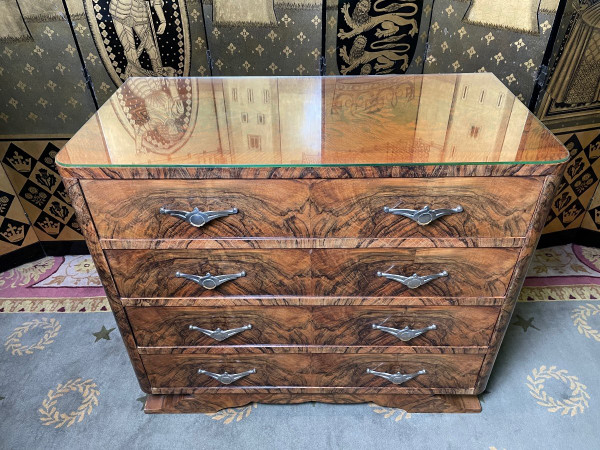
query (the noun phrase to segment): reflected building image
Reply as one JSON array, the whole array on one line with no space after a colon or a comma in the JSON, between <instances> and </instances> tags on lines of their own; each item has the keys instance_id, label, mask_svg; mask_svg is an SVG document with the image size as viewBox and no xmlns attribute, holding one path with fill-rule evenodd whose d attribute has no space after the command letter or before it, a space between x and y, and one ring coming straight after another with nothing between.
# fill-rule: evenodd
<instances>
[{"instance_id":1,"label":"reflected building image","mask_svg":"<svg viewBox=\"0 0 600 450\"><path fill-rule=\"evenodd\" d=\"M491 83L487 77L462 75L455 78L424 77L419 104L419 113L417 121L416 140L430 146L429 157L450 162L461 162L454 157L457 148L470 148L474 152L479 152L490 161L509 160L516 156L520 142L512 136L520 136L526 124L528 111L501 83Z\"/></svg>"},{"instance_id":2,"label":"reflected building image","mask_svg":"<svg viewBox=\"0 0 600 450\"><path fill-rule=\"evenodd\" d=\"M244 152L268 152L273 161L277 161L282 164L306 164L321 157L321 80L317 78L303 78L283 80L268 78L252 78L241 81L234 78L222 79L224 107L216 106L220 131L220 139L224 146L228 145L235 163L253 164L253 161L244 161Z\"/></svg>"},{"instance_id":3,"label":"reflected building image","mask_svg":"<svg viewBox=\"0 0 600 450\"><path fill-rule=\"evenodd\" d=\"M239 80L235 78L229 78L222 81L226 127L226 133L220 132L221 142L224 142L226 137L229 146L235 154L246 151L255 152L270 152L273 159L281 161L280 151L281 147L279 112L279 93L276 79L266 78L247 78Z\"/></svg>"},{"instance_id":4,"label":"reflected building image","mask_svg":"<svg viewBox=\"0 0 600 450\"><path fill-rule=\"evenodd\" d=\"M504 85L492 76L468 75L449 75L404 76L400 81L393 77L360 78L356 77L251 78L177 79L130 79L80 132L82 136L87 133L89 141L105 143L106 162L144 164L159 158L166 163L182 163L201 160L206 165L254 165L258 154L278 165L327 164L345 162L366 164L383 159L406 163L460 163L455 153L483 162L536 159L532 152L542 152L556 143L543 127L532 119L526 107L516 99ZM79 149L78 138L69 143L72 152L86 152L86 143ZM117 119L121 126L113 126Z\"/></svg>"}]
</instances>

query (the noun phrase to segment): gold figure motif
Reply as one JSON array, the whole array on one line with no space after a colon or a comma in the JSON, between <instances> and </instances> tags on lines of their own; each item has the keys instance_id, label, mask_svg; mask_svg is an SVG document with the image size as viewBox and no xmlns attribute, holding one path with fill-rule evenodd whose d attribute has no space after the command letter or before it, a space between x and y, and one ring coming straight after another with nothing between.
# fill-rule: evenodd
<instances>
[{"instance_id":1,"label":"gold figure motif","mask_svg":"<svg viewBox=\"0 0 600 450\"><path fill-rule=\"evenodd\" d=\"M411 29L408 34L413 37L418 31L418 26L417 21L412 17L418 12L418 6L414 3L393 4L386 7L379 7L379 4L386 0L376 0L373 6L373 12L387 12L389 13L373 17L368 14L371 8L371 0L360 0L353 12L350 16L349 9L350 5L348 3L344 4L341 10L344 16L346 24L351 27L351 31L346 32L341 28L337 36L343 39L347 39L363 33L381 25L381 29L377 30L375 34L378 38L382 38L391 36L397 32L401 26L411 25ZM412 7L410 12L391 12L399 10L405 6Z\"/></svg>"},{"instance_id":2,"label":"gold figure motif","mask_svg":"<svg viewBox=\"0 0 600 450\"><path fill-rule=\"evenodd\" d=\"M362 64L361 74L369 74L371 70L370 62L376 59L377 63L372 67L378 72L387 74L393 66L395 61L403 61L401 66L402 70L407 70L409 62L409 56L406 54L400 54L410 49L410 44L385 44L379 48L386 49L395 48L391 50L366 51L367 39L361 35L355 39L349 55L345 45L340 50L340 55L344 61L348 66L341 67L340 72L344 76ZM379 43L388 42L393 42L401 39L406 35L401 35L379 41ZM377 43L373 43L370 48L376 48Z\"/></svg>"},{"instance_id":3,"label":"gold figure motif","mask_svg":"<svg viewBox=\"0 0 600 450\"><path fill-rule=\"evenodd\" d=\"M416 17L420 7L415 3L404 1L382 6L382 3L389 0L376 0L373 4L371 0L360 0L350 14L350 6L347 2L342 6L341 10L345 23L351 30L339 29L338 36L341 40L355 38L349 53L346 46L342 46L339 52L339 56L346 65L340 67L340 73L346 75L360 67L360 74L368 74L374 71L381 74L393 72L396 62L401 62L400 69L407 71L411 56L408 52L412 48L410 43L402 42L407 36L414 37L418 32L418 23ZM364 33L374 29L377 41L371 43ZM410 27L407 34L399 34L402 28ZM371 12L384 14L371 16Z\"/></svg>"},{"instance_id":4,"label":"gold figure motif","mask_svg":"<svg viewBox=\"0 0 600 450\"><path fill-rule=\"evenodd\" d=\"M137 97L144 100L145 108L148 118L147 122L138 127L135 134L136 152L148 152L143 143L144 139L151 133L155 131L169 142L181 138L182 129L178 126L177 121L184 113L184 107L175 83L165 83L164 80L156 79L135 79L129 85L132 93ZM168 89L164 90L163 88L165 84Z\"/></svg>"},{"instance_id":5,"label":"gold figure motif","mask_svg":"<svg viewBox=\"0 0 600 450\"><path fill-rule=\"evenodd\" d=\"M144 0L110 0L109 8L118 38L122 45L127 63L124 76L172 76L176 73L174 68L162 66L156 35L162 35L166 28L166 19L162 8L163 0L152 0L148 2ZM150 59L152 68L152 72L142 68L139 58L145 50ZM152 19L152 15L150 11L150 2L158 17L161 24L155 29ZM136 34L141 43L136 47L135 38Z\"/></svg>"},{"instance_id":6,"label":"gold figure motif","mask_svg":"<svg viewBox=\"0 0 600 450\"><path fill-rule=\"evenodd\" d=\"M173 79L157 77L153 78L136 78L131 80L121 95L111 100L115 112L129 133L135 140L135 153L147 153L170 154L174 153L186 143L193 129L196 116L196 105L190 101L194 94L195 84L188 79Z\"/></svg>"},{"instance_id":7,"label":"gold figure motif","mask_svg":"<svg viewBox=\"0 0 600 450\"><path fill-rule=\"evenodd\" d=\"M83 0L86 15L98 54L89 53L86 58L92 65L96 65L96 60L100 60L117 87L130 76L188 76L191 56L191 47L186 2L182 0ZM103 82L98 88L106 93L109 87Z\"/></svg>"}]
</instances>

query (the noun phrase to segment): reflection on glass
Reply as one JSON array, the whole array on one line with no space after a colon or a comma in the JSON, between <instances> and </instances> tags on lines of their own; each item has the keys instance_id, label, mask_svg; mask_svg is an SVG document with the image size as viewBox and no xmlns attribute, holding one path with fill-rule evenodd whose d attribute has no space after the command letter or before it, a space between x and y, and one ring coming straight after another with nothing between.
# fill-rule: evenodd
<instances>
[{"instance_id":1,"label":"reflection on glass","mask_svg":"<svg viewBox=\"0 0 600 450\"><path fill-rule=\"evenodd\" d=\"M176 151L185 135L185 131L189 128L189 110L187 114L179 91L177 81L173 79L151 78L134 78L122 90L119 95L111 98L112 107L125 128L130 128L135 140L135 149L137 153L151 152L161 154L170 154ZM190 100L190 94L182 93L186 100ZM186 101L188 109L192 102ZM181 81L185 84L185 80Z\"/></svg>"},{"instance_id":2,"label":"reflection on glass","mask_svg":"<svg viewBox=\"0 0 600 450\"><path fill-rule=\"evenodd\" d=\"M543 125L493 75L487 74L451 75L353 77L274 77L193 79L189 78L130 78L68 144L58 158L59 162L68 165L189 165L193 166L232 165L246 166L392 164L436 164L557 161L566 158L566 150Z\"/></svg>"}]
</instances>

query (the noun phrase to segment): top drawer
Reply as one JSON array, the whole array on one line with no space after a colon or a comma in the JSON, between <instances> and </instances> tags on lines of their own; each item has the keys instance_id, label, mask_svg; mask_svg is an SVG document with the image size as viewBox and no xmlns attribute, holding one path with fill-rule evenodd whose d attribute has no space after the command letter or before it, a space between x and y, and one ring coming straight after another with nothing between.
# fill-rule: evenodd
<instances>
[{"instance_id":1,"label":"top drawer","mask_svg":"<svg viewBox=\"0 0 600 450\"><path fill-rule=\"evenodd\" d=\"M329 180L82 180L81 184L100 237L110 239L198 239L267 237L276 238L402 238L412 237L437 238L460 237L521 237L525 235L542 185L541 179L526 177L465 177L458 178L371 179ZM424 226L412 218L392 213L385 208L419 210L427 206L434 210L459 208L457 212L442 216ZM198 213L189 220L169 214L172 210L190 212L195 208L201 211L231 211L200 226L207 219ZM428 216L423 213L419 221L428 222Z\"/></svg>"}]
</instances>

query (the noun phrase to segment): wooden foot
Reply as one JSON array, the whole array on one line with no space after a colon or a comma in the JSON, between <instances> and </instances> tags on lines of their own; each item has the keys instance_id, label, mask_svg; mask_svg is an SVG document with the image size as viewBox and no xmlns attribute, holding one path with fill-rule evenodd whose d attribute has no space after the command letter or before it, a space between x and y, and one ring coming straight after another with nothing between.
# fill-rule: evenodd
<instances>
[{"instance_id":1,"label":"wooden foot","mask_svg":"<svg viewBox=\"0 0 600 450\"><path fill-rule=\"evenodd\" d=\"M379 394L371 395L349 394L310 394L294 395L279 393L275 394L217 394L173 395L148 395L144 410L147 414L174 413L209 413L218 411L222 409L244 406L254 402L272 404L290 404L310 402L337 403L341 404L370 402L382 406L400 408L412 413L474 413L481 412L481 406L477 396L473 395L425 395Z\"/></svg>"}]
</instances>

